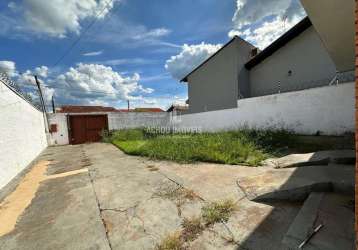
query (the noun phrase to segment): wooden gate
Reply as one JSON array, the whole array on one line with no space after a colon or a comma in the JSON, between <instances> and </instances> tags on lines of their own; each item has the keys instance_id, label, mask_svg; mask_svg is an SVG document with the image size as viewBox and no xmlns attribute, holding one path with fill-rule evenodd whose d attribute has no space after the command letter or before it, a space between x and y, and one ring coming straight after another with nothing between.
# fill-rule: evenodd
<instances>
[{"instance_id":1,"label":"wooden gate","mask_svg":"<svg viewBox=\"0 0 358 250\"><path fill-rule=\"evenodd\" d=\"M70 144L79 144L93 142L97 142L101 140L101 134L102 130L108 130L108 120L107 115L77 115L75 116L69 116L69 126Z\"/></svg>"}]
</instances>

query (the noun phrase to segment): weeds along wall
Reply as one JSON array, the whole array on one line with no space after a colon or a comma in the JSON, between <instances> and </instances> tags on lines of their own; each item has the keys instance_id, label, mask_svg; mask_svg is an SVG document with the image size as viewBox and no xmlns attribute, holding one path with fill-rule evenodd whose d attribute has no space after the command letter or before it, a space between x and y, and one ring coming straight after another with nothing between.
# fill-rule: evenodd
<instances>
[{"instance_id":1,"label":"weeds along wall","mask_svg":"<svg viewBox=\"0 0 358 250\"><path fill-rule=\"evenodd\" d=\"M43 114L13 90L1 81L0 82L0 154L0 189L7 184L33 161L47 146L47 142L45 130L45 126Z\"/></svg>"},{"instance_id":2,"label":"weeds along wall","mask_svg":"<svg viewBox=\"0 0 358 250\"><path fill-rule=\"evenodd\" d=\"M184 115L176 118L175 127L180 129L191 128L199 128L203 131L214 131L234 129L245 127L263 129L287 129L299 134L311 135L318 133L324 135L341 135L345 133L353 133L355 130L355 90L354 83L346 83L340 85L321 87L292 92L238 100L238 108Z\"/></svg>"}]
</instances>

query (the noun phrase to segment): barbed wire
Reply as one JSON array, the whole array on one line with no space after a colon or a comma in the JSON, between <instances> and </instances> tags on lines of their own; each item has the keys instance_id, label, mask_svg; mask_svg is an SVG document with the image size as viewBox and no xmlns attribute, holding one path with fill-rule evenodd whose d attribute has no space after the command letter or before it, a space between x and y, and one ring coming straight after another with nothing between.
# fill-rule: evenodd
<instances>
[{"instance_id":1,"label":"barbed wire","mask_svg":"<svg viewBox=\"0 0 358 250\"><path fill-rule=\"evenodd\" d=\"M6 72L4 72L0 71L0 81L13 91L15 92L24 99L31 104L36 108L42 111L42 106L35 100L31 97L31 95L25 92L21 89L19 84L18 84L10 78ZM35 93L39 94L37 89L36 91L35 89Z\"/></svg>"}]
</instances>

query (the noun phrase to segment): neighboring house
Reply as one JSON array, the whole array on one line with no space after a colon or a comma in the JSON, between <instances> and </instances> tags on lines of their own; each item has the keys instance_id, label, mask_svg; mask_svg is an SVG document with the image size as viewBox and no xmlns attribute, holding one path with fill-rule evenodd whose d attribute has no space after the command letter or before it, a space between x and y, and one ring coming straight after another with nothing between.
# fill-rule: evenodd
<instances>
[{"instance_id":1,"label":"neighboring house","mask_svg":"<svg viewBox=\"0 0 358 250\"><path fill-rule=\"evenodd\" d=\"M188 83L188 94L190 102L189 113L195 113L225 109L236 108L238 104L238 99L248 98L287 92L328 85L336 82L337 72L344 71L336 64L309 18L307 17L300 22L265 49L256 55L257 48L238 37L234 38L216 53L181 80ZM344 70L350 71L354 68L353 63L344 60L349 67Z\"/></svg>"},{"instance_id":2,"label":"neighboring house","mask_svg":"<svg viewBox=\"0 0 358 250\"><path fill-rule=\"evenodd\" d=\"M166 112L160 108L136 108L132 111L135 112L151 112L155 113L160 112Z\"/></svg>"},{"instance_id":3,"label":"neighboring house","mask_svg":"<svg viewBox=\"0 0 358 250\"><path fill-rule=\"evenodd\" d=\"M166 112L160 108L136 108L134 109L119 109L120 112L147 112L151 113Z\"/></svg>"},{"instance_id":4,"label":"neighboring house","mask_svg":"<svg viewBox=\"0 0 358 250\"><path fill-rule=\"evenodd\" d=\"M185 104L187 105L180 105L174 104L170 106L166 112L184 112L188 111L189 107L189 105Z\"/></svg>"},{"instance_id":5,"label":"neighboring house","mask_svg":"<svg viewBox=\"0 0 358 250\"><path fill-rule=\"evenodd\" d=\"M188 82L189 112L193 113L232 108L237 107L237 101L239 94L239 83L246 83L248 80L248 72L244 67L245 63L251 58L252 52L255 48L254 46L240 38L236 36L217 52L180 81L184 82Z\"/></svg>"}]
</instances>

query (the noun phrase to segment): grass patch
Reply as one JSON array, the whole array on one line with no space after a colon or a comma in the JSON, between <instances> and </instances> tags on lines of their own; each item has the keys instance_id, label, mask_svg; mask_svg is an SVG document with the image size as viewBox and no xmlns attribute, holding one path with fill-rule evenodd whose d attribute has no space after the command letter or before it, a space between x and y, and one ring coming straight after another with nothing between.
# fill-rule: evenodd
<instances>
[{"instance_id":1,"label":"grass patch","mask_svg":"<svg viewBox=\"0 0 358 250\"><path fill-rule=\"evenodd\" d=\"M205 229L201 222L201 218L195 218L187 219L189 218L184 218L182 225L183 229L181 233L181 239L186 242L195 240Z\"/></svg>"},{"instance_id":2,"label":"grass patch","mask_svg":"<svg viewBox=\"0 0 358 250\"><path fill-rule=\"evenodd\" d=\"M270 131L244 130L214 133L190 134L170 134L162 135L148 133L143 129L130 129L117 131L106 137L105 141L110 141L115 145L128 154L148 157L157 160L169 160L182 163L203 162L208 162L228 164L241 164L255 166L259 165L261 161L277 153L278 150L283 148L292 141L291 134L286 131Z\"/></svg>"},{"instance_id":3,"label":"grass patch","mask_svg":"<svg viewBox=\"0 0 358 250\"><path fill-rule=\"evenodd\" d=\"M158 250L183 250L185 249L183 245L184 244L181 238L181 233L177 232L164 238L161 243L157 245L155 249Z\"/></svg>"},{"instance_id":4,"label":"grass patch","mask_svg":"<svg viewBox=\"0 0 358 250\"><path fill-rule=\"evenodd\" d=\"M180 187L176 185L172 185L174 186L166 186L162 187L154 193L158 197L159 197L173 201L174 201L179 205L183 204L188 201L192 201L198 198L198 197L193 190L188 189Z\"/></svg>"},{"instance_id":5,"label":"grass patch","mask_svg":"<svg viewBox=\"0 0 358 250\"><path fill-rule=\"evenodd\" d=\"M280 157L292 153L300 153L311 152L313 145L316 150L326 150L332 148L323 143L312 145L307 142L302 142L301 138L286 130L264 130L244 129L232 131L212 133L190 134L157 134L151 133L143 129L127 129L104 134L104 142L111 142L126 153L132 155L144 156L156 160L168 160L182 163L207 162L237 165L241 165L258 166L263 160L273 157Z\"/></svg>"},{"instance_id":6,"label":"grass patch","mask_svg":"<svg viewBox=\"0 0 358 250\"><path fill-rule=\"evenodd\" d=\"M206 225L209 225L214 224L220 222L227 222L230 217L234 211L235 211L236 207L234 202L230 200L227 200L219 202L214 202L207 205L202 208L202 216L204 221Z\"/></svg>"}]
</instances>

